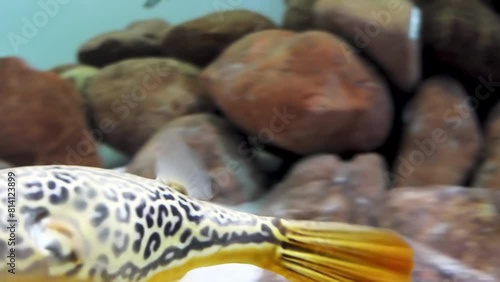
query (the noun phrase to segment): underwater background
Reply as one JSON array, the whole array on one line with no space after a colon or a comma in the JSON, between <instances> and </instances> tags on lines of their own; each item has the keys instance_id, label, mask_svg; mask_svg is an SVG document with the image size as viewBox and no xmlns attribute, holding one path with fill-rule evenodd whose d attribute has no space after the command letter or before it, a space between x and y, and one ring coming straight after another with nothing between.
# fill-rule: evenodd
<instances>
[{"instance_id":1,"label":"underwater background","mask_svg":"<svg viewBox=\"0 0 500 282\"><path fill-rule=\"evenodd\" d=\"M134 21L155 18L164 19L173 24L177 24L220 10L249 9L260 13L279 23L285 7L283 1L266 1L262 0L248 1L239 0L225 1L213 1L175 0L159 1L157 6L148 9L144 9L145 1L128 1L112 0L103 2L95 0L85 1L68 0L57 2L57 6L51 8L50 1L18 1L10 3L2 3L0 14L1 24L0 56L20 56L33 66L42 70L46 70L60 64L72 63L77 61L75 52L82 43L99 34L114 30L122 29ZM9 33L17 34L26 38L28 42L18 44L11 44ZM23 27L27 26L26 21L34 24L36 32L23 36ZM38 22L34 19L39 11L47 14L47 21L42 15ZM51 12L46 13L44 8Z\"/></svg>"},{"instance_id":2,"label":"underwater background","mask_svg":"<svg viewBox=\"0 0 500 282\"><path fill-rule=\"evenodd\" d=\"M415 249L416 266L412 280L424 282L459 281L500 281L500 105L497 98L500 87L500 8L495 1L467 0L231 0L99 1L43 0L0 2L0 168L32 165L65 164L110 168L154 179L162 147L169 147L168 133L179 131L195 157L203 164L215 187L213 202L258 214L288 218L345 222L390 228L409 238ZM182 281L287 281L283 278L252 266L227 265L193 271Z\"/></svg>"}]
</instances>

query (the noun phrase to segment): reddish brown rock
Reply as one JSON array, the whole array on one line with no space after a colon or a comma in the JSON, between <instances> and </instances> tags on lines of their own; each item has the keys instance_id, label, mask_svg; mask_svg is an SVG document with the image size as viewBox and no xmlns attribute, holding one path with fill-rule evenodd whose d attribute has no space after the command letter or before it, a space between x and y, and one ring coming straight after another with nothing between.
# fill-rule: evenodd
<instances>
[{"instance_id":1,"label":"reddish brown rock","mask_svg":"<svg viewBox=\"0 0 500 282\"><path fill-rule=\"evenodd\" d=\"M386 186L385 171L385 164L382 158L375 154L363 154L345 163L334 155L318 155L305 158L293 167L283 182L274 187L264 202L264 209L259 213L283 218L329 221L337 221L371 225L377 225L375 211L377 207L381 204Z\"/></svg>"},{"instance_id":2,"label":"reddish brown rock","mask_svg":"<svg viewBox=\"0 0 500 282\"><path fill-rule=\"evenodd\" d=\"M43 72L32 69L21 60L17 58L2 58L0 62L0 91L2 98L0 105L0 112L3 116L0 120L0 158L17 166L31 165L60 164L95 166L101 165L95 146L95 141L89 134L85 119L80 97L70 83L62 79L55 72Z\"/></svg>"},{"instance_id":3,"label":"reddish brown rock","mask_svg":"<svg viewBox=\"0 0 500 282\"><path fill-rule=\"evenodd\" d=\"M162 54L160 46L161 40L165 33L169 29L170 25L162 19L152 19L150 20L143 20L130 24L125 30L113 31L102 34L90 39L81 46L78 51L78 58L81 63L100 67L129 58L142 57L148 57L161 56Z\"/></svg>"},{"instance_id":4,"label":"reddish brown rock","mask_svg":"<svg viewBox=\"0 0 500 282\"><path fill-rule=\"evenodd\" d=\"M283 28L298 31L304 31L314 29L315 25L315 19L313 11L314 4L318 1L316 0L285 0L286 9L283 21Z\"/></svg>"},{"instance_id":5,"label":"reddish brown rock","mask_svg":"<svg viewBox=\"0 0 500 282\"><path fill-rule=\"evenodd\" d=\"M462 185L476 164L482 143L482 137L476 115L462 86L457 82L447 77L436 77L425 82L408 106L404 115L404 134L401 147L396 162L394 172L394 186L424 186L436 184L449 185Z\"/></svg>"},{"instance_id":6,"label":"reddish brown rock","mask_svg":"<svg viewBox=\"0 0 500 282\"><path fill-rule=\"evenodd\" d=\"M500 257L496 254L500 253L500 206L496 206L494 191L488 189L438 186L422 188L406 188L394 189L389 194L385 206L380 214L380 220L381 226L393 229L412 239L425 244L459 260L466 265L493 275L500 279Z\"/></svg>"},{"instance_id":7,"label":"reddish brown rock","mask_svg":"<svg viewBox=\"0 0 500 282\"><path fill-rule=\"evenodd\" d=\"M94 135L129 156L133 156L149 138L168 122L176 118L189 114L203 112L211 109L210 103L208 103L198 79L199 69L191 65L171 59L150 58L146 59L131 59L107 66L101 70L93 77L85 90L88 99L95 128Z\"/></svg>"},{"instance_id":8,"label":"reddish brown rock","mask_svg":"<svg viewBox=\"0 0 500 282\"><path fill-rule=\"evenodd\" d=\"M344 38L355 48L351 49L356 53L362 52L368 55L381 66L393 82L404 91L412 90L420 80L421 74L421 54L420 27L422 20L420 11L410 2L403 0L355 0L351 1L339 0L286 0L287 8L284 19L284 28L296 31L312 30L312 29L329 31Z\"/></svg>"},{"instance_id":9,"label":"reddish brown rock","mask_svg":"<svg viewBox=\"0 0 500 282\"><path fill-rule=\"evenodd\" d=\"M197 114L179 118L169 123L150 139L136 155L127 168L128 172L148 178L156 178L156 166L158 159L158 146L170 146L168 136L174 130L179 130L184 140L194 153L195 158L200 160L212 179L215 196L212 201L228 205L235 205L254 200L262 195L265 184L265 178L256 165L256 159L242 151L246 141L236 134L234 128L226 121L218 117L207 114Z\"/></svg>"},{"instance_id":10,"label":"reddish brown rock","mask_svg":"<svg viewBox=\"0 0 500 282\"><path fill-rule=\"evenodd\" d=\"M205 66L211 62L229 45L244 36L250 33L262 30L274 28L275 24L271 20L266 17L254 12L245 10L230 10L232 11L216 12L212 13L205 16L173 27L164 37L162 43L162 49L165 55L172 57L201 66Z\"/></svg>"},{"instance_id":11,"label":"reddish brown rock","mask_svg":"<svg viewBox=\"0 0 500 282\"><path fill-rule=\"evenodd\" d=\"M486 133L485 148L482 162L473 180L473 187L494 188L500 190L500 103L498 103L492 110L488 118L486 126Z\"/></svg>"},{"instance_id":12,"label":"reddish brown rock","mask_svg":"<svg viewBox=\"0 0 500 282\"><path fill-rule=\"evenodd\" d=\"M322 30L326 30L341 36L350 42L357 50L367 54L384 69L393 82L399 87L406 91L412 90L420 80L421 70L420 25L422 20L420 11L411 3L405 0L353 0L349 1L341 0L318 0L313 8L315 27Z\"/></svg>"},{"instance_id":13,"label":"reddish brown rock","mask_svg":"<svg viewBox=\"0 0 500 282\"><path fill-rule=\"evenodd\" d=\"M271 143L282 148L301 154L324 152L369 151L381 145L385 140L391 128L393 107L389 92L385 83L367 62L355 56L346 57L350 50L348 45L339 38L324 32L315 31L300 33L280 30L257 32L247 36L232 45L213 63L203 71L202 76L205 86L222 111L236 124L249 133L257 136L262 143Z\"/></svg>"}]
</instances>

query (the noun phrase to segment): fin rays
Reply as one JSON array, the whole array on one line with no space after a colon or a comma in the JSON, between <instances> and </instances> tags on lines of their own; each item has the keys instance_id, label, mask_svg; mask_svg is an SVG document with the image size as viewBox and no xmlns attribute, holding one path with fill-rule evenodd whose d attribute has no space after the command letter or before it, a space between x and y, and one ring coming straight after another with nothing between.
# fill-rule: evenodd
<instances>
[{"instance_id":1,"label":"fin rays","mask_svg":"<svg viewBox=\"0 0 500 282\"><path fill-rule=\"evenodd\" d=\"M282 220L285 239L278 251L280 256L280 274L296 281L330 282L334 281L345 282L349 281L362 282L395 282L410 281L411 272L413 267L413 252L408 243L400 236L390 231L381 229L335 223L321 222L321 223L297 221L290 221Z\"/></svg>"}]
</instances>

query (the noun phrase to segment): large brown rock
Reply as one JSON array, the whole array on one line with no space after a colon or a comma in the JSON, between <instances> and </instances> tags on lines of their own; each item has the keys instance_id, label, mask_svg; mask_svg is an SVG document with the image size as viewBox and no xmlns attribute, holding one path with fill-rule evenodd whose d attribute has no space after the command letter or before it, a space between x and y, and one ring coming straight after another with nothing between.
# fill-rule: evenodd
<instances>
[{"instance_id":1,"label":"large brown rock","mask_svg":"<svg viewBox=\"0 0 500 282\"><path fill-rule=\"evenodd\" d=\"M356 56L347 57L346 52L352 51L344 41L328 33L315 31L300 33L282 30L259 31L247 36L232 45L213 63L203 71L202 76L205 86L220 108L234 123L249 133L257 136L262 143L271 143L282 148L301 154L324 152L369 151L379 146L385 141L392 126L393 105L385 83L366 61Z\"/></svg>"},{"instance_id":2,"label":"large brown rock","mask_svg":"<svg viewBox=\"0 0 500 282\"><path fill-rule=\"evenodd\" d=\"M78 58L81 63L100 67L129 58L140 57L153 57L162 55L160 46L161 40L165 33L169 29L170 25L162 19L151 19L138 21L131 24L123 30L111 31L92 38L85 42L78 50Z\"/></svg>"},{"instance_id":3,"label":"large brown rock","mask_svg":"<svg viewBox=\"0 0 500 282\"><path fill-rule=\"evenodd\" d=\"M500 208L495 201L495 193L500 193L489 189L439 186L422 188L406 188L394 189L389 194L385 206L380 214L380 220L381 226L393 229L412 239L425 244L477 269L494 275L500 280L500 257L496 254L500 253L500 218L499 214Z\"/></svg>"},{"instance_id":4,"label":"large brown rock","mask_svg":"<svg viewBox=\"0 0 500 282\"><path fill-rule=\"evenodd\" d=\"M127 59L108 66L99 71L89 82L85 90L91 111L91 115L95 129L94 135L103 140L115 148L130 156L134 155L151 136L168 122L178 117L189 114L202 112L212 109L204 94L198 79L199 69L191 65L171 59L151 58Z\"/></svg>"},{"instance_id":5,"label":"large brown rock","mask_svg":"<svg viewBox=\"0 0 500 282\"><path fill-rule=\"evenodd\" d=\"M195 64L201 66L205 66L211 62L228 46L235 41L250 33L262 30L274 28L275 24L271 20L264 16L254 12L245 10L232 10L221 12L214 12L197 19L177 25L167 32L162 42L162 49L165 55Z\"/></svg>"},{"instance_id":6,"label":"large brown rock","mask_svg":"<svg viewBox=\"0 0 500 282\"><path fill-rule=\"evenodd\" d=\"M1 95L0 112L3 116L0 120L0 158L16 166L32 165L61 164L93 166L100 166L101 162L96 152L95 141L90 134L86 124L80 96L70 83L61 78L55 72L43 72L31 69L19 58L1 58L0 63L0 91Z\"/></svg>"},{"instance_id":7,"label":"large brown rock","mask_svg":"<svg viewBox=\"0 0 500 282\"><path fill-rule=\"evenodd\" d=\"M474 177L473 183L473 187L494 188L500 190L500 103L498 103L492 110L488 118L486 126L486 132L485 149L484 149L482 162Z\"/></svg>"},{"instance_id":8,"label":"large brown rock","mask_svg":"<svg viewBox=\"0 0 500 282\"><path fill-rule=\"evenodd\" d=\"M259 213L283 218L330 221L337 221L370 225L377 225L375 211L380 204L384 197L386 185L384 160L376 154L362 154L349 161L344 162L334 155L318 155L305 158L295 165L283 181L274 187L263 203L263 210Z\"/></svg>"},{"instance_id":9,"label":"large brown rock","mask_svg":"<svg viewBox=\"0 0 500 282\"><path fill-rule=\"evenodd\" d=\"M177 144L169 144L171 138L167 137L174 130L181 133L183 140L193 152L195 161L199 160L211 177L213 184L214 197L212 201L228 205L235 205L254 200L262 195L265 184L265 178L256 165L256 159L242 151L246 141L236 134L234 128L226 121L216 116L205 114L196 114L179 118L169 123L150 139L136 155L127 168L128 172L148 178L156 178L156 166L159 159L158 150L161 146L173 146Z\"/></svg>"},{"instance_id":10,"label":"large brown rock","mask_svg":"<svg viewBox=\"0 0 500 282\"><path fill-rule=\"evenodd\" d=\"M470 105L464 90L458 82L448 77L436 77L425 82L421 87L416 95L407 107L404 117L404 135L393 173L394 177L394 186L424 186L436 184L449 185L462 185L476 164L482 144L482 137L474 108Z\"/></svg>"},{"instance_id":11,"label":"large brown rock","mask_svg":"<svg viewBox=\"0 0 500 282\"><path fill-rule=\"evenodd\" d=\"M357 52L361 51L367 54L384 69L393 82L399 87L406 91L412 90L420 80L421 70L420 26L422 21L421 13L411 2L404 0L318 0L313 7L314 24L316 28L329 31L343 37L355 47Z\"/></svg>"}]
</instances>

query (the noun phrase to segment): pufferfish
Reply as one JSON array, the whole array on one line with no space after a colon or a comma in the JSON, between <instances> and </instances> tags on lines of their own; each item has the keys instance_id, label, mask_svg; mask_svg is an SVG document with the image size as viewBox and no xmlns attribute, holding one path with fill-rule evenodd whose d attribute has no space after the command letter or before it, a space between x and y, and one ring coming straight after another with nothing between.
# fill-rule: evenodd
<instances>
[{"instance_id":1,"label":"pufferfish","mask_svg":"<svg viewBox=\"0 0 500 282\"><path fill-rule=\"evenodd\" d=\"M251 264L279 274L293 282L367 281L374 282L399 282L410 281L413 267L413 250L405 239L393 231L371 227L332 222L301 221L259 216L209 202L211 185L206 176L200 174L199 164L179 159L159 162L157 166L158 179L150 179L112 170L79 166L55 165L29 166L0 170L0 281L9 282L52 281L56 282L79 281L123 281L172 282L181 280L189 271L199 268L229 263ZM186 151L173 150L180 154Z\"/></svg>"}]
</instances>

